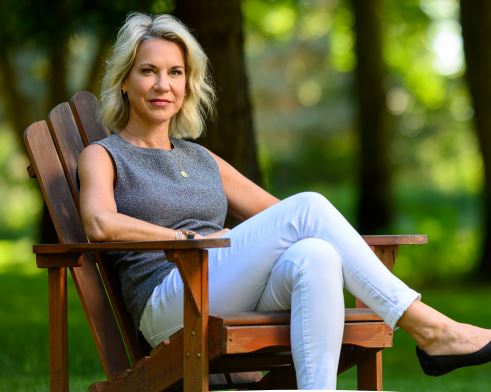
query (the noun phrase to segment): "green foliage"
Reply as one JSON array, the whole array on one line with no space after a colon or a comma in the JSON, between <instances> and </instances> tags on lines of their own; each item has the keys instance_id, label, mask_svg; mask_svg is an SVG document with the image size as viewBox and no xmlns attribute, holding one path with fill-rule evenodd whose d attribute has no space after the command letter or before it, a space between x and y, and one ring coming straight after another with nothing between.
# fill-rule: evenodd
<instances>
[{"instance_id":1,"label":"green foliage","mask_svg":"<svg viewBox=\"0 0 491 392\"><path fill-rule=\"evenodd\" d=\"M398 1L383 0L384 54L388 70L387 86L388 90L387 105L392 114L391 155L395 176L396 216L392 231L397 233L420 232L429 234L430 245L402 251L399 266L402 277L417 282L456 279L472 272L479 252L481 225L480 193L483 174L480 154L475 136L471 131L472 107L459 69L451 74L442 73L435 65L436 58L435 39L445 26L457 23L456 1ZM352 70L354 65L352 25L353 19L347 1L243 0L246 33L247 63L255 112L260 158L268 189L280 197L304 190L316 190L327 196L356 225L358 146L354 131L355 119ZM27 180L25 169L27 162L16 143L12 130L3 117L0 121L0 201L0 265L8 262L14 253L19 260L28 259L27 243L36 236L41 204L34 182ZM87 85L88 70L97 50L97 39L106 34L112 37L130 9L142 6L153 12L166 12L174 7L170 0L139 2L83 2L72 0L63 4L47 4L41 12L55 11L53 6L78 15L66 24L72 29L68 42L70 90L75 90ZM49 62L43 47L43 34L56 30L57 18L46 18L35 24L41 14L25 13L29 2L7 0L0 3L0 11L12 14L0 28L0 37L12 37L9 47L17 50L13 60L21 76L19 87L39 118L44 117L43 102L47 90ZM36 29L44 30L38 38Z\"/></svg>"},{"instance_id":2,"label":"green foliage","mask_svg":"<svg viewBox=\"0 0 491 392\"><path fill-rule=\"evenodd\" d=\"M387 66L387 105L391 115L390 157L394 168L394 194L396 202L396 217L390 231L397 233L427 233L430 238L430 245L401 252L401 272L404 277L416 282L465 278L471 274L478 259L481 239L481 207L479 193L482 187L482 162L476 138L471 129L472 108L462 76L462 68L457 67L453 73L445 73L437 67L437 60L443 49L436 44L441 33L447 34L457 22L456 1L410 1L405 2L383 1L381 18L384 41L384 54ZM329 198L356 227L356 222L358 146L355 136L354 90L352 72L354 64L352 24L353 18L347 2L338 1L324 2L306 1L295 4L285 1L260 2L247 0L244 4L246 18L248 66L255 110L260 158L268 189L281 197L306 189L319 191ZM271 36L264 28L264 13L259 12L261 5L273 13L283 7L289 7L296 16L294 27L283 35Z\"/></svg>"},{"instance_id":3,"label":"green foliage","mask_svg":"<svg viewBox=\"0 0 491 392\"><path fill-rule=\"evenodd\" d=\"M0 238L9 239L26 239L33 238L37 232L37 227L34 222L38 220L41 210L41 202L36 190L36 184L28 182L27 171L28 162L24 154L20 151L12 133L7 132L0 130L0 201ZM0 266L3 259L9 254L3 252L7 250L0 240Z\"/></svg>"}]
</instances>

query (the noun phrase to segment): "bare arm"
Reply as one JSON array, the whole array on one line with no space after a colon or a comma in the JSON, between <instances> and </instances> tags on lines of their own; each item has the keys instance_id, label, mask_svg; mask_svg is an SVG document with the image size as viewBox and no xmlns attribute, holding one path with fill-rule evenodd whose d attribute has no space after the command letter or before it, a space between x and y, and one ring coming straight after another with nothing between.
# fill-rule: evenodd
<instances>
[{"instance_id":1,"label":"bare arm","mask_svg":"<svg viewBox=\"0 0 491 392\"><path fill-rule=\"evenodd\" d=\"M244 176L232 166L224 160L213 153L209 152L212 157L214 158L218 165L220 172L224 189L228 202L230 212L236 217L243 220L247 219L269 207L277 203L280 200L275 197L254 183Z\"/></svg>"},{"instance_id":2,"label":"bare arm","mask_svg":"<svg viewBox=\"0 0 491 392\"><path fill-rule=\"evenodd\" d=\"M95 144L89 146L82 151L79 161L80 193L80 204L82 220L86 234L91 241L158 240L175 240L175 234L174 230L149 223L117 212L113 188L115 173L112 160L107 151L100 145Z\"/></svg>"}]
</instances>

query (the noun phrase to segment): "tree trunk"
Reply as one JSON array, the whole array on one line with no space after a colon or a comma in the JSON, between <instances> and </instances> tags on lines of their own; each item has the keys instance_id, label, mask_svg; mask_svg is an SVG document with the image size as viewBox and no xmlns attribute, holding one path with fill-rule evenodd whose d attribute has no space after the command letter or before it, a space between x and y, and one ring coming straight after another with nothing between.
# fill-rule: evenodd
<instances>
[{"instance_id":1,"label":"tree trunk","mask_svg":"<svg viewBox=\"0 0 491 392\"><path fill-rule=\"evenodd\" d=\"M66 71L67 65L67 50L68 52L67 43L68 37L64 40L55 40L47 50L48 56L50 63L50 73L47 81L48 85L49 96L47 102L49 110L61 102L67 101L70 97L67 87L67 75Z\"/></svg>"},{"instance_id":2,"label":"tree trunk","mask_svg":"<svg viewBox=\"0 0 491 392\"><path fill-rule=\"evenodd\" d=\"M175 15L191 28L210 59L213 77L216 84L218 100L218 116L216 121L208 121L206 135L201 142L227 161L249 178L257 183L261 183L260 169L258 165L251 107L244 58L244 43L242 25L242 15L239 0L222 1L218 0L182 0L176 2Z\"/></svg>"},{"instance_id":3,"label":"tree trunk","mask_svg":"<svg viewBox=\"0 0 491 392\"><path fill-rule=\"evenodd\" d=\"M383 60L379 16L380 0L351 0L354 17L354 30L356 41L355 47L357 60L355 73L356 77L356 95L358 110L358 128L360 148L359 175L360 197L358 209L358 228L362 233L366 234L379 232L388 226L392 217L391 170L389 155L390 136L388 126L388 114L386 105L385 69Z\"/></svg>"},{"instance_id":4,"label":"tree trunk","mask_svg":"<svg viewBox=\"0 0 491 392\"><path fill-rule=\"evenodd\" d=\"M19 83L18 77L10 60L9 51L7 47L3 45L0 45L0 85L3 92L2 97L3 99L6 119L11 123L14 129L17 141L18 141L20 146L23 146L22 134L24 130L31 121L26 109L26 100L19 91L17 87Z\"/></svg>"},{"instance_id":5,"label":"tree trunk","mask_svg":"<svg viewBox=\"0 0 491 392\"><path fill-rule=\"evenodd\" d=\"M474 108L474 122L484 165L484 202L483 247L481 259L478 268L479 276L491 281L491 114L489 107L491 100L491 47L487 41L491 34L491 2L484 0L461 0L461 22L466 64L466 77Z\"/></svg>"},{"instance_id":6,"label":"tree trunk","mask_svg":"<svg viewBox=\"0 0 491 392\"><path fill-rule=\"evenodd\" d=\"M89 68L88 77L84 89L91 92L98 97L100 95L101 81L104 72L105 66L104 60L106 56L109 52L111 48L111 42L109 38L103 37L99 37L99 41L97 43L97 47L96 54Z\"/></svg>"}]
</instances>

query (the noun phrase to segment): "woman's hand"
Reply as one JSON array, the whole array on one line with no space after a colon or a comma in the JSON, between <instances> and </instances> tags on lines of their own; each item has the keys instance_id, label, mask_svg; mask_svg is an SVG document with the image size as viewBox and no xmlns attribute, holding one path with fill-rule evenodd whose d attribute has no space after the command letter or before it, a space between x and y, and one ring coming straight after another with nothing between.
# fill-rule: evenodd
<instances>
[{"instance_id":1,"label":"woman's hand","mask_svg":"<svg viewBox=\"0 0 491 392\"><path fill-rule=\"evenodd\" d=\"M230 229L226 228L225 228L221 230L207 235L203 237L204 236L199 236L202 238L217 238L221 237L230 231ZM198 237L197 239L199 239Z\"/></svg>"}]
</instances>

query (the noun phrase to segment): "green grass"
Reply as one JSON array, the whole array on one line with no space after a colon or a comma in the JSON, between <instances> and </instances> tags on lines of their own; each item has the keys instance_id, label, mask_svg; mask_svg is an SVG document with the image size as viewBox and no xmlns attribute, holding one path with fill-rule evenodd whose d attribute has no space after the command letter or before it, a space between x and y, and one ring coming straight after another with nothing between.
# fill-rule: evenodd
<instances>
[{"instance_id":1,"label":"green grass","mask_svg":"<svg viewBox=\"0 0 491 392\"><path fill-rule=\"evenodd\" d=\"M0 391L49 391L48 319L47 282L47 271L40 271L28 274L21 274L6 270L0 274ZM70 386L72 391L86 391L91 382L104 379L104 377L88 327L75 293L75 289L70 284L69 291L69 346Z\"/></svg>"},{"instance_id":2,"label":"green grass","mask_svg":"<svg viewBox=\"0 0 491 392\"><path fill-rule=\"evenodd\" d=\"M424 375L417 362L415 352L415 343L404 331L396 330L394 340L394 347L384 351L383 358L383 368L384 388L388 390L414 392L412 391L445 392L478 391L487 392L491 390L491 364L457 370L452 373L442 377L435 378ZM475 286L453 286L455 287L425 288L420 290L425 302L459 321L472 323L477 325L491 327L491 307L489 307L489 299L491 295L491 287ZM355 371L352 369L339 377L338 389L356 389Z\"/></svg>"},{"instance_id":3,"label":"green grass","mask_svg":"<svg viewBox=\"0 0 491 392\"><path fill-rule=\"evenodd\" d=\"M0 275L0 391L49 391L48 364L47 283L46 271L17 272L6 269ZM444 392L461 391L491 391L491 365L459 370L445 377L431 378L424 375L418 366L414 351L414 343L403 331L396 331L394 348L384 350L384 386L387 390L408 391L440 391ZM93 381L105 379L84 317L73 288L69 286L69 307L70 387L72 391L85 391ZM425 301L451 316L463 321L477 323L481 325L491 326L491 308L488 304L491 293L491 287L449 287L447 288L430 288L421 290ZM338 389L356 389L355 373L353 369L339 377Z\"/></svg>"}]
</instances>

